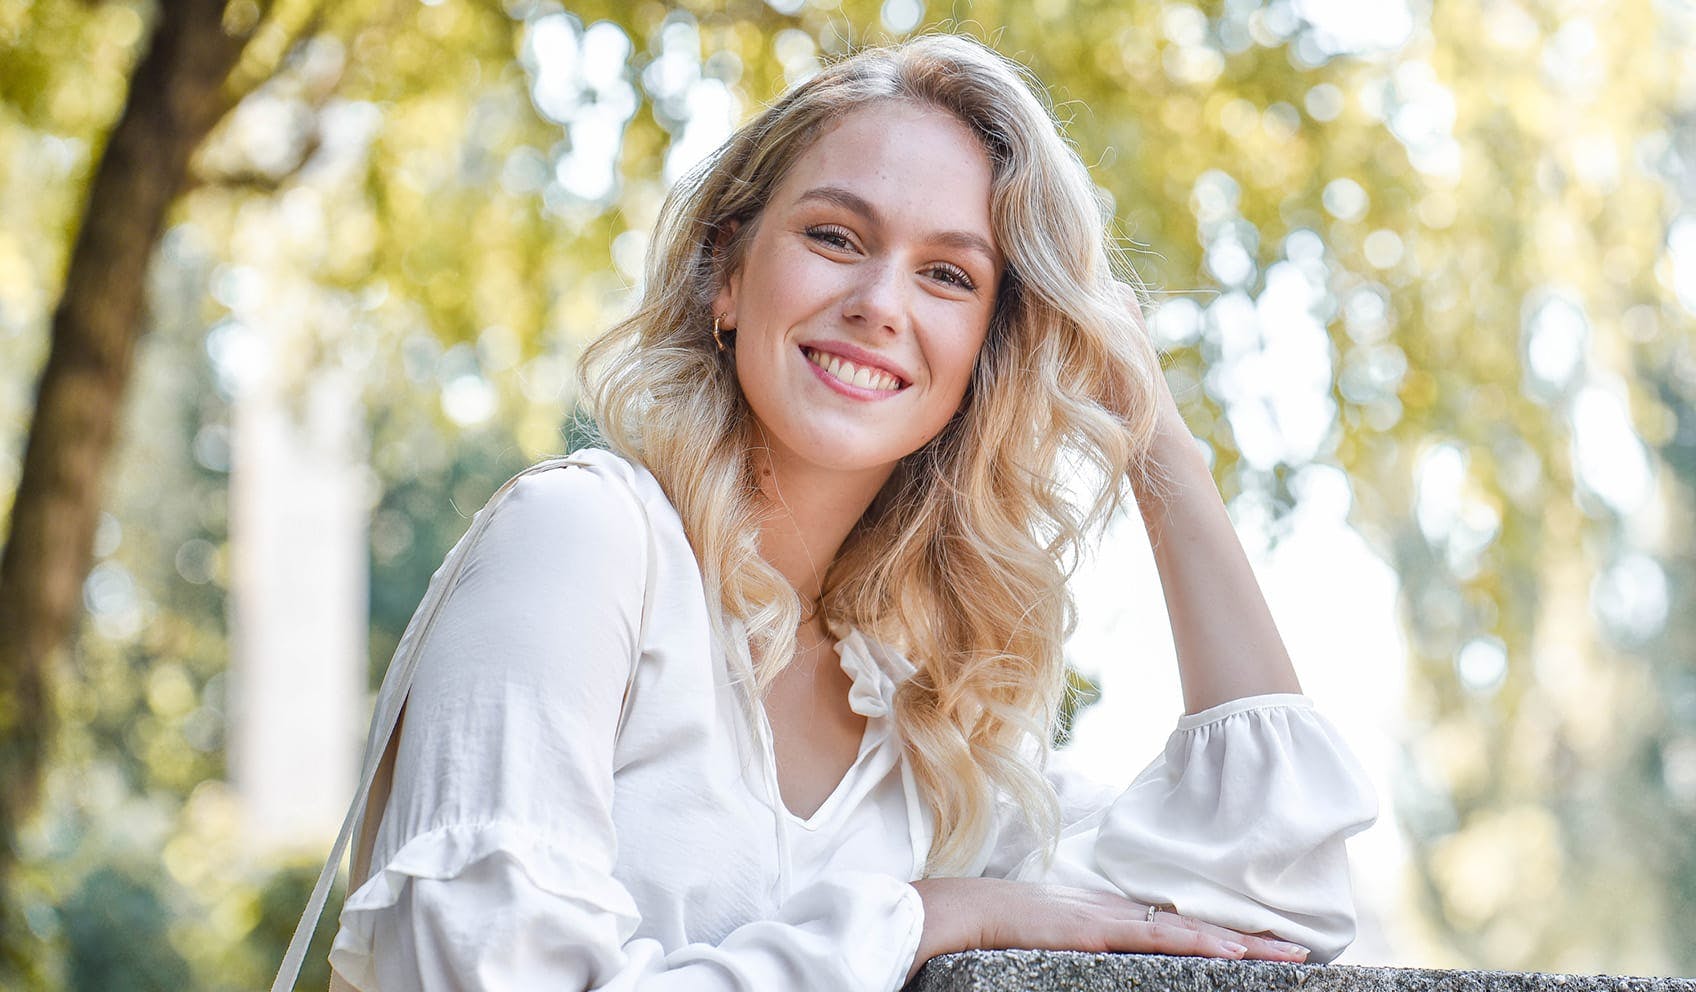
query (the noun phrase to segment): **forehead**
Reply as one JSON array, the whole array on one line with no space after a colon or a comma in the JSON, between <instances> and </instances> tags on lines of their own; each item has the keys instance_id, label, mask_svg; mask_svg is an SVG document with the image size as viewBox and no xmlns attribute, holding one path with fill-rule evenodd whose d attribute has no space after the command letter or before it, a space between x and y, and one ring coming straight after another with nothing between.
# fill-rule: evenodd
<instances>
[{"instance_id":1,"label":"forehead","mask_svg":"<svg viewBox=\"0 0 1696 992\"><path fill-rule=\"evenodd\" d=\"M828 129L799 157L773 196L777 206L792 206L809 190L821 186L843 187L872 204L890 224L928 230L959 230L975 233L994 245L989 204L994 171L980 140L959 119L937 108L892 100L883 101L852 111Z\"/></svg>"}]
</instances>

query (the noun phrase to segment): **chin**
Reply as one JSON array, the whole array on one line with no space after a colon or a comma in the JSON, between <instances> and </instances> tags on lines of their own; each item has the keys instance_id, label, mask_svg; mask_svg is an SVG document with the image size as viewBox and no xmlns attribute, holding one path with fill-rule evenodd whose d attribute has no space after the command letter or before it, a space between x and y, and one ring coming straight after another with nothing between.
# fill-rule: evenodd
<instances>
[{"instance_id":1,"label":"chin","mask_svg":"<svg viewBox=\"0 0 1696 992\"><path fill-rule=\"evenodd\" d=\"M893 469L894 465L914 449L901 445L892 445L887 438L870 438L845 436L845 432L810 432L796 439L797 444L785 445L795 457L819 468L846 473L860 473Z\"/></svg>"},{"instance_id":2,"label":"chin","mask_svg":"<svg viewBox=\"0 0 1696 992\"><path fill-rule=\"evenodd\" d=\"M808 462L825 469L847 473L857 473L891 469L904 456L898 452L893 453L883 450L845 449L839 446L829 446L825 448L807 451L804 456Z\"/></svg>"}]
</instances>

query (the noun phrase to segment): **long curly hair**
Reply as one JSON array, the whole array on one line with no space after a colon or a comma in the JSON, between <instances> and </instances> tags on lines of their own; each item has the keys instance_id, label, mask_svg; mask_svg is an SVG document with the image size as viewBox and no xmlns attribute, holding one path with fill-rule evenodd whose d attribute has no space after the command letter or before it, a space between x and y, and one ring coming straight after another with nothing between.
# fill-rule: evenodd
<instances>
[{"instance_id":1,"label":"long curly hair","mask_svg":"<svg viewBox=\"0 0 1696 992\"><path fill-rule=\"evenodd\" d=\"M661 212L637 309L588 347L579 368L584 393L605 444L649 467L678 509L710 595L748 634L754 695L760 699L793 654L802 604L782 575L758 554L759 492L752 473L753 421L728 355L713 342L711 302L742 258L765 204L809 145L846 114L879 100L909 101L951 113L979 139L992 165L991 224L1006 267L963 406L939 435L902 461L847 538L824 578L822 611L838 637L853 627L906 654L918 669L897 691L894 718L935 830L926 875L959 874L980 863L1005 801L1054 849L1059 807L1041 766L1065 688L1063 643L1075 620L1066 582L1083 542L1118 509L1132 478L1148 478L1159 358L1140 327L1140 284L1106 232L1107 212L1082 160L1062 137L1042 89L1022 66L965 37L931 35L846 56L787 92L672 189ZM725 619L715 617L715 636L726 637ZM1088 480L1082 500L1069 488Z\"/></svg>"}]
</instances>

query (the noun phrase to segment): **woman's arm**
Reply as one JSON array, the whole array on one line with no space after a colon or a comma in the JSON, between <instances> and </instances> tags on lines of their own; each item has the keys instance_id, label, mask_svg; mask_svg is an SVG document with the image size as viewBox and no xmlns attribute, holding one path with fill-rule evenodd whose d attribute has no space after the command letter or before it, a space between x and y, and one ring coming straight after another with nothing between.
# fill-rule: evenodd
<instances>
[{"instance_id":1,"label":"woman's arm","mask_svg":"<svg viewBox=\"0 0 1696 992\"><path fill-rule=\"evenodd\" d=\"M1210 472L1162 376L1157 376L1160 411L1147 474L1158 486L1139 481L1133 485L1156 562L1172 628L1186 712L1195 713L1236 698L1269 693L1299 693L1301 689L1289 657Z\"/></svg>"},{"instance_id":2,"label":"woman's arm","mask_svg":"<svg viewBox=\"0 0 1696 992\"><path fill-rule=\"evenodd\" d=\"M1364 774L1341 740L1302 695L1285 648L1204 459L1161 375L1157 377L1157 427L1147 460L1132 479L1170 612L1187 712L1158 758L1093 822L1063 831L1052 861L1028 834L1007 831L997 842L1013 845L992 857L1012 887L936 891L921 886L926 915L918 959L963 946L1062 947L1088 949L1162 950L1150 945L1161 939L1195 940L1189 953L1293 961L1333 959L1354 938L1354 920L1343 840L1372 822L1377 808ZM1161 914L1158 920L1196 933L1153 933L1143 921L1148 899L1177 904L1184 917ZM1273 933L1295 938L1306 947L1266 938ZM1135 315L1136 299L1127 286L1124 299ZM964 921L977 929L950 930Z\"/></svg>"}]
</instances>

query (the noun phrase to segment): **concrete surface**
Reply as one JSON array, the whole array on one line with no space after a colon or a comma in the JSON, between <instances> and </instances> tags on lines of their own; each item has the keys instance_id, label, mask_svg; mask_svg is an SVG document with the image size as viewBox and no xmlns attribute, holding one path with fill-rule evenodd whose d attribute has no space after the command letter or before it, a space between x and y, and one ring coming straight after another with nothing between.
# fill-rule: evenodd
<instances>
[{"instance_id":1,"label":"concrete surface","mask_svg":"<svg viewBox=\"0 0 1696 992\"><path fill-rule=\"evenodd\" d=\"M1563 992L1696 992L1696 979L1596 976L1344 966L1313 966L1147 955L1028 951L974 951L934 958L907 987L908 992L1096 992L1131 990L1142 992L1345 992L1521 992L1525 990L1559 990Z\"/></svg>"}]
</instances>

